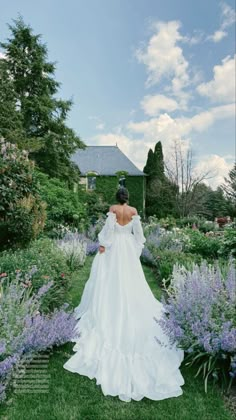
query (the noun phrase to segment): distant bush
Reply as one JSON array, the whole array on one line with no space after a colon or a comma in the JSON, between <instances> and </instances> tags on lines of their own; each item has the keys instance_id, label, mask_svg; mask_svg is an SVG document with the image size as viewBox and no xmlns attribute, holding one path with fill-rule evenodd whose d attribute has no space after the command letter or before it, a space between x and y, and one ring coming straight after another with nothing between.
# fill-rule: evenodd
<instances>
[{"instance_id":1,"label":"distant bush","mask_svg":"<svg viewBox=\"0 0 236 420\"><path fill-rule=\"evenodd\" d=\"M227 228L226 230L225 228L224 234L222 238L220 247L218 251L218 254L223 257L225 256L226 257L230 255L236 257L236 229L231 228Z\"/></svg>"},{"instance_id":2,"label":"distant bush","mask_svg":"<svg viewBox=\"0 0 236 420\"><path fill-rule=\"evenodd\" d=\"M219 254L219 249L220 251L222 241L221 237L213 236L207 236L200 232L196 230L193 230L189 229L189 230L185 232L187 233L190 239L190 241L185 245L184 250L184 251L189 253L201 255L204 259L209 258L213 259L218 258Z\"/></svg>"}]
</instances>

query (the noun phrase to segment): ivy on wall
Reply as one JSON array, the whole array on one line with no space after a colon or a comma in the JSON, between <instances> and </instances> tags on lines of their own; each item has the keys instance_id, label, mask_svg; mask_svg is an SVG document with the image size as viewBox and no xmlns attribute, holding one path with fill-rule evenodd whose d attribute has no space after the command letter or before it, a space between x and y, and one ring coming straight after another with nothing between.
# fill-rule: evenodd
<instances>
[{"instance_id":1,"label":"ivy on wall","mask_svg":"<svg viewBox=\"0 0 236 420\"><path fill-rule=\"evenodd\" d=\"M145 189L144 191L145 185L145 179L142 178L144 177L138 176L128 176L126 179L126 185L129 192L129 201L130 205L137 208L138 213L142 216L144 212L143 209L143 202L145 194Z\"/></svg>"},{"instance_id":2,"label":"ivy on wall","mask_svg":"<svg viewBox=\"0 0 236 420\"><path fill-rule=\"evenodd\" d=\"M133 176L126 176L126 186L129 192L129 204L134 207L136 207L139 213L143 213L143 177ZM97 176L96 192L103 194L104 200L109 203L109 205L113 204L116 201L115 196L117 189L119 185L118 178L115 176Z\"/></svg>"},{"instance_id":3,"label":"ivy on wall","mask_svg":"<svg viewBox=\"0 0 236 420\"><path fill-rule=\"evenodd\" d=\"M119 176L124 173L120 170L116 175L118 176L109 176L97 175L93 173L91 174L96 176L96 188L95 192L99 194L102 198L104 202L106 202L109 206L115 203L116 201L115 195L117 190L119 186ZM142 176L130 176L126 174L126 186L129 192L130 197L129 202L130 205L137 208L138 213L143 216L143 207L144 187L145 181Z\"/></svg>"}]
</instances>

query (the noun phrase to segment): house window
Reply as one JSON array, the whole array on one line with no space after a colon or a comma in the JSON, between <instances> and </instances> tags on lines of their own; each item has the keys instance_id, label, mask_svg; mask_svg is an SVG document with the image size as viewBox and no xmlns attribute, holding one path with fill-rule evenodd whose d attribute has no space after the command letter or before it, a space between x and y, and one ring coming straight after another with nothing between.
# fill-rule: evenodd
<instances>
[{"instance_id":1,"label":"house window","mask_svg":"<svg viewBox=\"0 0 236 420\"><path fill-rule=\"evenodd\" d=\"M96 188L96 177L94 176L88 176L87 179L87 189L90 190L95 190Z\"/></svg>"}]
</instances>

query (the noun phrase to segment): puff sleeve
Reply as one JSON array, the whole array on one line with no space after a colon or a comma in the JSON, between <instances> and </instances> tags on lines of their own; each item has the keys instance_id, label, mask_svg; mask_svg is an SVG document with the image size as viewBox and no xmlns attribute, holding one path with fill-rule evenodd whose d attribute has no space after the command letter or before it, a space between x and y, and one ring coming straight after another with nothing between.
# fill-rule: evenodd
<instances>
[{"instance_id":1,"label":"puff sleeve","mask_svg":"<svg viewBox=\"0 0 236 420\"><path fill-rule=\"evenodd\" d=\"M146 238L144 236L143 230L141 222L140 217L139 215L134 215L133 217L132 215L133 223L133 233L135 241L137 252L139 257L141 256L142 250L144 247L144 243L146 242Z\"/></svg>"},{"instance_id":2,"label":"puff sleeve","mask_svg":"<svg viewBox=\"0 0 236 420\"><path fill-rule=\"evenodd\" d=\"M107 211L107 218L103 227L98 236L99 245L108 248L112 245L114 233L114 228L116 221L116 217L115 213L109 211L108 213Z\"/></svg>"}]
</instances>

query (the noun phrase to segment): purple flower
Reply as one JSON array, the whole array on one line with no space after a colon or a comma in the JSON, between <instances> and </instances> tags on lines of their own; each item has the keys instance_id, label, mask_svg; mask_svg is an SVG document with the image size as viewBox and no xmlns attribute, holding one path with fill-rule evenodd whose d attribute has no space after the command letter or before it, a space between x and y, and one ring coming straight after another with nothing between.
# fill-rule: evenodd
<instances>
[{"instance_id":1,"label":"purple flower","mask_svg":"<svg viewBox=\"0 0 236 420\"><path fill-rule=\"evenodd\" d=\"M167 289L168 297L161 299L166 312L158 323L166 334L168 334L172 342L175 342L187 352L192 353L193 357L200 353L211 355L217 358L219 356L227 361L234 354L236 358L236 336L235 313L236 300L235 293L236 288L235 267L232 259L228 261L228 266L222 271L217 263L213 266L203 262L200 266L194 265L192 271L183 272L179 266L175 267L169 288ZM230 371L234 372L233 367Z\"/></svg>"},{"instance_id":2,"label":"purple flower","mask_svg":"<svg viewBox=\"0 0 236 420\"><path fill-rule=\"evenodd\" d=\"M42 297L43 295L47 293L47 291L51 288L54 283L54 282L52 279L51 281L44 285L40 287L37 293L37 297L38 299Z\"/></svg>"}]
</instances>

